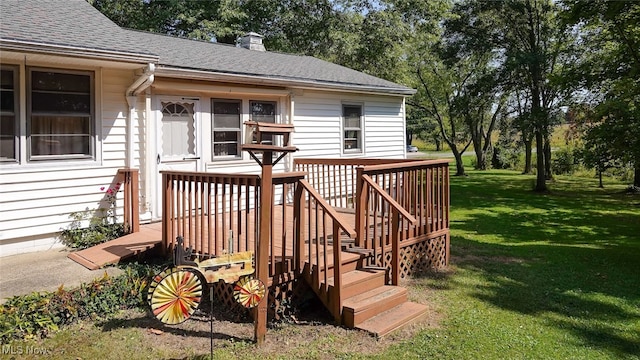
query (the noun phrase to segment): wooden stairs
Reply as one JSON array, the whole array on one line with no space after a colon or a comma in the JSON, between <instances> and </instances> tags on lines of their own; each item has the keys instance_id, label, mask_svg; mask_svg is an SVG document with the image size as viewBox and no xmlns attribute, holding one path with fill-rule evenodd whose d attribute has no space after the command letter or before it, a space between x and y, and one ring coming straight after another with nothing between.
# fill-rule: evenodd
<instances>
[{"instance_id":1,"label":"wooden stairs","mask_svg":"<svg viewBox=\"0 0 640 360\"><path fill-rule=\"evenodd\" d=\"M387 285L387 278L385 269L369 268L363 265L368 255L361 252L354 253L342 250L342 306L340 310L341 314L333 314L335 319L341 319L344 326L363 330L379 338L405 326L423 319L427 313L427 306L408 301L407 289L399 286ZM326 270L328 276L326 284L322 281L318 282L314 273L319 270L317 266L306 267L305 277L325 306L332 312L332 295L334 291L333 265L331 263ZM326 269L321 269L321 279L325 279L323 273Z\"/></svg>"}]
</instances>

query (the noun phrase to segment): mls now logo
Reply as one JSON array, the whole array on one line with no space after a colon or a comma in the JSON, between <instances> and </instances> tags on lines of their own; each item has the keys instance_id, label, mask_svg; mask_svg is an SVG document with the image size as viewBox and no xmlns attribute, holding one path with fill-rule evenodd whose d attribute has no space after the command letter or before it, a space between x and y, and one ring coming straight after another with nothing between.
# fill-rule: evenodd
<instances>
[{"instance_id":1,"label":"mls now logo","mask_svg":"<svg viewBox=\"0 0 640 360\"><path fill-rule=\"evenodd\" d=\"M1 351L2 355L20 355L24 354L24 351L22 346L2 345L2 349Z\"/></svg>"}]
</instances>

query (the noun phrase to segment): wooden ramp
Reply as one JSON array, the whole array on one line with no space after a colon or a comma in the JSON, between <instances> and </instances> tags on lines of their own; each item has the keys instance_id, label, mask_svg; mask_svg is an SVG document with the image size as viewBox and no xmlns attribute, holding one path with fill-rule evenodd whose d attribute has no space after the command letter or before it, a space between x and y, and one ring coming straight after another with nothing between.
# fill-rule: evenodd
<instances>
[{"instance_id":1,"label":"wooden ramp","mask_svg":"<svg viewBox=\"0 0 640 360\"><path fill-rule=\"evenodd\" d=\"M129 234L124 236L80 251L70 253L67 257L73 260L91 270L96 270L110 264L115 264L126 258L133 256L160 245L162 241L162 223L159 222L140 226L140 231L135 233Z\"/></svg>"}]
</instances>

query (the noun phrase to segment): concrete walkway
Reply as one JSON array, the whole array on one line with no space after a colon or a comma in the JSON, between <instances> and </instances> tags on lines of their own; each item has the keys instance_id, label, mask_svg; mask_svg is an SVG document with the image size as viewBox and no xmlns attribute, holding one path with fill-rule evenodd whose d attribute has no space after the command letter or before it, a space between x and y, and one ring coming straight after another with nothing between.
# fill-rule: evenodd
<instances>
[{"instance_id":1,"label":"concrete walkway","mask_svg":"<svg viewBox=\"0 0 640 360\"><path fill-rule=\"evenodd\" d=\"M4 302L9 297L44 291L55 291L62 284L65 288L77 286L81 284L103 276L106 271L111 276L116 276L122 272L120 269L113 267L92 271L68 258L69 251L63 248L31 253L0 257L0 303Z\"/></svg>"}]
</instances>

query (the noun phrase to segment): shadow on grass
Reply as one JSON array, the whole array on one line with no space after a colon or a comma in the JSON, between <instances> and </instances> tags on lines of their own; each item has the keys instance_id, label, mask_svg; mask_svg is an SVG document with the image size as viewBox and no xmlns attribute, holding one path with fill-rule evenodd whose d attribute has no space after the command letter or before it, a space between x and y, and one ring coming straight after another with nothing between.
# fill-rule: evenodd
<instances>
[{"instance_id":1,"label":"shadow on grass","mask_svg":"<svg viewBox=\"0 0 640 360\"><path fill-rule=\"evenodd\" d=\"M195 337L208 338L212 337L216 340L223 340L239 342L252 342L253 338L242 338L222 333L216 332L215 327L213 332L201 330L195 330L185 329L178 327L167 326L158 321L153 318L145 317L138 317L140 318L124 319L117 319L109 320L101 324L103 331L111 331L115 329L124 328L157 329L170 334L188 337ZM209 319L201 319L194 317L187 321L198 321L208 323Z\"/></svg>"},{"instance_id":2,"label":"shadow on grass","mask_svg":"<svg viewBox=\"0 0 640 360\"><path fill-rule=\"evenodd\" d=\"M620 356L640 355L640 330L632 325L640 323L640 274L638 262L640 254L640 212L629 204L640 199L602 190L582 188L580 184L558 184L559 189L547 194L535 194L529 190L531 179L507 173L492 172L488 173L474 173L469 178L452 180L451 188L452 210L452 261L458 267L472 270L485 278L487 284L472 290L472 296L503 309L540 317L553 326L570 331L586 346L603 348Z\"/></svg>"}]
</instances>

